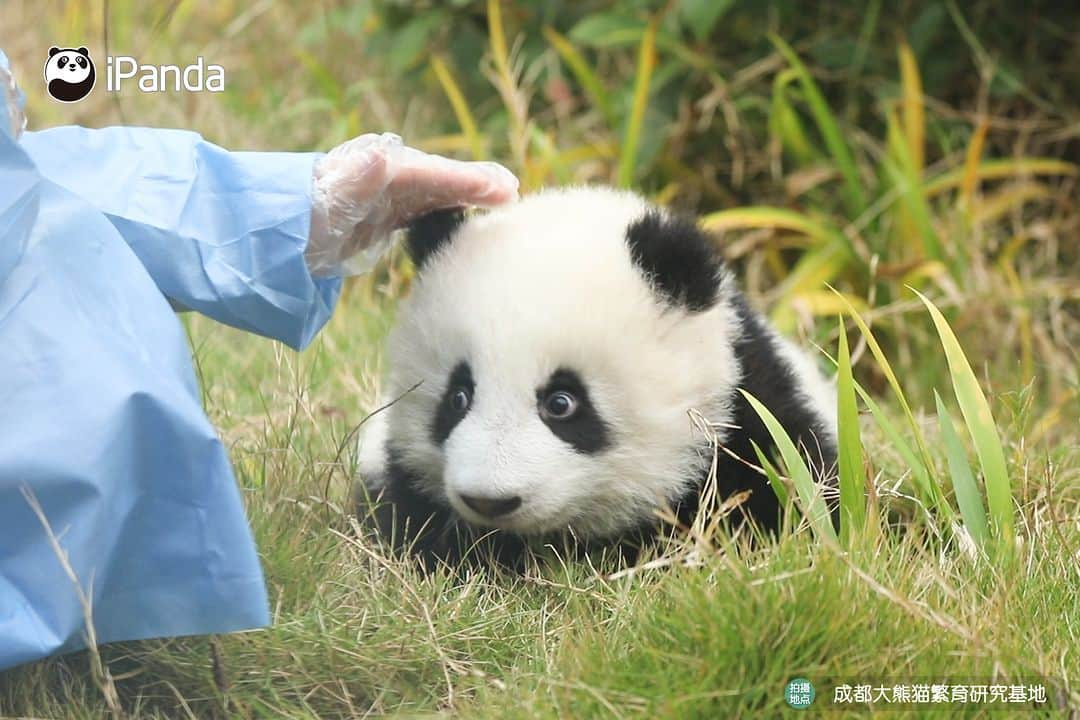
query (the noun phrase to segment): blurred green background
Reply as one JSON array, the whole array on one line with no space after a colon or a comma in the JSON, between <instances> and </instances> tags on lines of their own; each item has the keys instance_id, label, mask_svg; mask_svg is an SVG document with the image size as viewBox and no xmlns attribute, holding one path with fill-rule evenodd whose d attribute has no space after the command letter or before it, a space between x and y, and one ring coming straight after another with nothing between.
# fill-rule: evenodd
<instances>
[{"instance_id":1,"label":"blurred green background","mask_svg":"<svg viewBox=\"0 0 1080 720\"><path fill-rule=\"evenodd\" d=\"M694 0L597 2L388 2L208 2L204 0L41 3L7 0L1 39L24 80L32 128L74 122L97 126L119 122L191 128L232 149L326 149L360 132L393 130L420 148L462 157L499 159L520 175L525 191L553 184L600 182L634 187L665 203L702 216L754 295L783 329L829 344L836 336L817 321L841 308L823 283L831 283L873 318L904 367L928 389L938 378L939 362L914 362L934 340L907 286L933 290L974 356L995 366L991 375L1027 384L1054 408L1076 396L1078 274L1077 160L1080 155L1080 8L1057 2L909 2L823 3ZM224 94L101 92L73 107L48 101L37 78L49 44L87 44L96 58L123 53L152 64L218 63L227 69Z\"/></svg>"}]
</instances>

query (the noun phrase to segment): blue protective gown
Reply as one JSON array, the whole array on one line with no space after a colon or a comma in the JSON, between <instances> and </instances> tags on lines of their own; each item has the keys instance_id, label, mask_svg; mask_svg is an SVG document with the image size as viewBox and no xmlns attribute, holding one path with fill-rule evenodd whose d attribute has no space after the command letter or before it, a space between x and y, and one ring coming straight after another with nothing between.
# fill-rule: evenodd
<instances>
[{"instance_id":1,"label":"blue protective gown","mask_svg":"<svg viewBox=\"0 0 1080 720\"><path fill-rule=\"evenodd\" d=\"M260 566L227 454L202 409L185 333L169 302L302 349L328 318L341 287L338 280L312 280L302 257L310 222L313 154L228 153L190 132L141 128L57 128L13 138L0 111L0 669L85 646L85 626L79 598L23 492L33 493L91 601L98 642L232 631L268 624L268 605Z\"/></svg>"}]
</instances>

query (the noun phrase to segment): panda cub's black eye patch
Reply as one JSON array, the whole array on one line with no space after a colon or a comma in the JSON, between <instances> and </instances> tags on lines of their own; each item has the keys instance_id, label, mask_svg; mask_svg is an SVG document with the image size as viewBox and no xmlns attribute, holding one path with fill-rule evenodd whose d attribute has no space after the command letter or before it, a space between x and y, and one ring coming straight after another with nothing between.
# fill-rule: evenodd
<instances>
[{"instance_id":1,"label":"panda cub's black eye patch","mask_svg":"<svg viewBox=\"0 0 1080 720\"><path fill-rule=\"evenodd\" d=\"M470 367L467 362L463 361L455 366L448 377L447 384L437 409L431 430L431 437L436 444L441 445L445 442L453 430L467 414L472 405L475 389L475 384Z\"/></svg>"},{"instance_id":2,"label":"panda cub's black eye patch","mask_svg":"<svg viewBox=\"0 0 1080 720\"><path fill-rule=\"evenodd\" d=\"M537 390L538 415L554 435L578 451L587 454L596 454L610 447L611 443L609 427L592 403L587 388L577 372L562 367L553 373L545 384Z\"/></svg>"},{"instance_id":3,"label":"panda cub's black eye patch","mask_svg":"<svg viewBox=\"0 0 1080 720\"><path fill-rule=\"evenodd\" d=\"M84 58L80 57L79 56L76 60L76 61L80 67L85 68L86 68L87 64L87 62Z\"/></svg>"}]
</instances>

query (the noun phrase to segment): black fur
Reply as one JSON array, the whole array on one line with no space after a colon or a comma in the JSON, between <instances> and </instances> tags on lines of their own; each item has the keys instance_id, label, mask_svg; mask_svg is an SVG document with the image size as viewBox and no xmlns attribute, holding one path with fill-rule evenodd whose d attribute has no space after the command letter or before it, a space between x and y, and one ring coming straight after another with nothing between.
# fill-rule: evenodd
<instances>
[{"instance_id":1,"label":"black fur","mask_svg":"<svg viewBox=\"0 0 1080 720\"><path fill-rule=\"evenodd\" d=\"M463 361L456 365L449 376L447 385L437 410L431 429L431 437L436 444L441 445L445 442L456 425L468 414L475 391L475 383L473 379L470 366ZM460 412L452 406L452 397L459 388L464 390L470 395L470 405L464 412Z\"/></svg>"},{"instance_id":2,"label":"black fur","mask_svg":"<svg viewBox=\"0 0 1080 720\"><path fill-rule=\"evenodd\" d=\"M407 250L417 268L421 268L443 245L449 241L465 219L465 211L459 207L432 211L412 221L408 228L407 239Z\"/></svg>"},{"instance_id":3,"label":"black fur","mask_svg":"<svg viewBox=\"0 0 1080 720\"><path fill-rule=\"evenodd\" d=\"M837 452L827 428L801 397L798 379L794 371L778 353L764 320L750 308L742 294L735 293L732 298L733 310L737 313L741 336L734 347L743 375L742 388L764 404L776 417L784 429L801 450L817 481L827 486L833 484ZM731 424L737 428L729 430L725 448L747 462L742 462L720 450L717 460L717 480L719 493L725 498L747 490L752 492L736 512L737 521L751 520L765 531L776 532L782 519L782 506L762 475L745 463L757 466L759 462L751 443L756 443L770 459L775 453L775 444L760 418L741 393L737 391L732 398L734 413ZM697 493L685 499L681 514L696 514ZM838 510L833 498L829 498L834 525L838 523Z\"/></svg>"},{"instance_id":4,"label":"black fur","mask_svg":"<svg viewBox=\"0 0 1080 720\"><path fill-rule=\"evenodd\" d=\"M545 385L537 390L537 402L541 405L549 394L562 390L569 392L577 398L579 405L574 416L565 420L553 420L540 415L543 421L553 434L580 452L587 454L594 454L602 452L611 446L610 431L608 426L598 413L591 401L584 383L575 371L564 368L560 368L554 372Z\"/></svg>"},{"instance_id":5,"label":"black fur","mask_svg":"<svg viewBox=\"0 0 1080 720\"><path fill-rule=\"evenodd\" d=\"M666 216L653 209L627 227L626 236L632 260L650 281L666 302L696 312L707 310L715 304L718 294L722 264L705 235L692 220L675 216Z\"/></svg>"}]
</instances>

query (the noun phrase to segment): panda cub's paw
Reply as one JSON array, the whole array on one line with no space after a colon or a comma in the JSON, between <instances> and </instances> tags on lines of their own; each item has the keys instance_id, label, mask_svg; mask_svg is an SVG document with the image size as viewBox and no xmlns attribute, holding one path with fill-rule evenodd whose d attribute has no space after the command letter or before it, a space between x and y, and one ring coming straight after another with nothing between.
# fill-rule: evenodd
<instances>
[{"instance_id":1,"label":"panda cub's paw","mask_svg":"<svg viewBox=\"0 0 1080 720\"><path fill-rule=\"evenodd\" d=\"M360 430L357 446L357 476L354 480L352 490L352 504L355 509L360 510L372 504L386 487L389 475L387 448L388 426L386 412L376 412L365 420Z\"/></svg>"}]
</instances>

